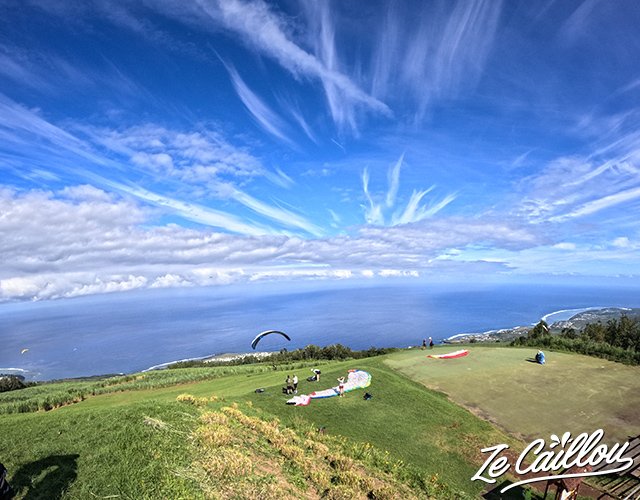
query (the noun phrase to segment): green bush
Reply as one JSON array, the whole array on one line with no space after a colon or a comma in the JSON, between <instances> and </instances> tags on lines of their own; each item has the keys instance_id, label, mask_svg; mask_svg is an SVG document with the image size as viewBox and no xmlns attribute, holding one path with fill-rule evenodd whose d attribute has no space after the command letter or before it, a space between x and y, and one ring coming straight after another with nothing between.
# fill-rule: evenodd
<instances>
[{"instance_id":1,"label":"green bush","mask_svg":"<svg viewBox=\"0 0 640 500\"><path fill-rule=\"evenodd\" d=\"M328 345L330 346L321 347L314 345L309 345L304 348L291 351L283 350L265 357L258 357L251 355L232 360L224 361L210 360L212 361L198 360L184 361L169 365L169 369L197 367L208 367L231 366L254 364L276 364L299 361L322 360L334 360L361 359L389 353L398 349L394 348L378 348L372 347L366 350L354 351L340 344Z\"/></svg>"},{"instance_id":2,"label":"green bush","mask_svg":"<svg viewBox=\"0 0 640 500\"><path fill-rule=\"evenodd\" d=\"M557 335L549 335L541 337L537 337L523 336L516 339L509 345L514 346L525 346L549 349L559 351L572 352L605 359L630 365L640 365L640 351L630 347L625 348L611 344L603 340L599 341L593 339L598 338L605 338L600 335L601 330L587 325L578 336L573 331ZM628 341L626 345L632 345Z\"/></svg>"}]
</instances>

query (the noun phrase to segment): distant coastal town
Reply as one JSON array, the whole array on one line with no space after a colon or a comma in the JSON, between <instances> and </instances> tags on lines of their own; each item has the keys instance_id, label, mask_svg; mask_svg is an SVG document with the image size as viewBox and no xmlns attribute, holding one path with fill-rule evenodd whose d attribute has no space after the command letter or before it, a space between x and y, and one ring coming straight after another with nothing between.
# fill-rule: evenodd
<instances>
[{"instance_id":1,"label":"distant coastal town","mask_svg":"<svg viewBox=\"0 0 640 500\"><path fill-rule=\"evenodd\" d=\"M617 319L624 315L631 317L640 317L640 308L602 307L604 308L592 308L567 311L560 311L547 315L541 319L548 323L552 321L548 326L551 334L558 334L567 329L582 330L588 323L600 323L605 324L612 319ZM446 339L442 342L451 344L462 343L476 343L508 342L528 333L532 326L516 326L509 328L491 330L483 332L474 332L457 334ZM573 313L568 319L552 319Z\"/></svg>"}]
</instances>

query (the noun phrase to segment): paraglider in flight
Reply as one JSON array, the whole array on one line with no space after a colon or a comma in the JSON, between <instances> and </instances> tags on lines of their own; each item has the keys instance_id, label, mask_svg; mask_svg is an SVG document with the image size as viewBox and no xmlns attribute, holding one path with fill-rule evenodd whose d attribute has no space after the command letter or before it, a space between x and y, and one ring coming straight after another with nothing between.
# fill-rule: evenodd
<instances>
[{"instance_id":1,"label":"paraglider in flight","mask_svg":"<svg viewBox=\"0 0 640 500\"><path fill-rule=\"evenodd\" d=\"M289 336L283 332L274 330L267 330L257 335L253 340L251 344L252 348L255 350L258 343L264 336L272 334L279 334L283 336L289 341L291 340Z\"/></svg>"},{"instance_id":2,"label":"paraglider in flight","mask_svg":"<svg viewBox=\"0 0 640 500\"><path fill-rule=\"evenodd\" d=\"M25 348L21 350L21 354L24 354L30 350L27 348Z\"/></svg>"}]
</instances>

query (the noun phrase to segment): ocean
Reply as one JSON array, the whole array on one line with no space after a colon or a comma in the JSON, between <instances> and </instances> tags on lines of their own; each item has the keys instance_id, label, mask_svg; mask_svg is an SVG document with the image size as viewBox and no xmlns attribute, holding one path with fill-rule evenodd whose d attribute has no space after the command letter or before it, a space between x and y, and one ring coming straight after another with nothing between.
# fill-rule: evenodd
<instances>
[{"instance_id":1,"label":"ocean","mask_svg":"<svg viewBox=\"0 0 640 500\"><path fill-rule=\"evenodd\" d=\"M381 286L306 283L291 285L256 285L135 291L38 302L0 304L0 373L18 373L31 381L139 371L167 362L219 354L251 351L250 342L261 331L275 329L287 332L292 341L276 335L265 337L257 347L262 351L290 350L312 344L323 346L339 342L354 349L415 346L430 335L437 342L457 334L535 324L542 317L557 311L595 307L640 307L640 288L622 288L548 285L434 285L397 283ZM559 313L553 319L563 319L568 313Z\"/></svg>"}]
</instances>

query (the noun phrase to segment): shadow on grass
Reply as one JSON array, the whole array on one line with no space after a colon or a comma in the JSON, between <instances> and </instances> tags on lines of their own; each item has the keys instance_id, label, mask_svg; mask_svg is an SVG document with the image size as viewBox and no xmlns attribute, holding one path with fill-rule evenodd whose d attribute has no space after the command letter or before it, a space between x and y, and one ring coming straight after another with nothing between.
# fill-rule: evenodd
<instances>
[{"instance_id":1,"label":"shadow on grass","mask_svg":"<svg viewBox=\"0 0 640 500\"><path fill-rule=\"evenodd\" d=\"M27 500L52 500L59 499L62 495L75 480L77 476L77 453L67 455L54 455L26 464L16 471L10 482L17 496Z\"/></svg>"},{"instance_id":2,"label":"shadow on grass","mask_svg":"<svg viewBox=\"0 0 640 500\"><path fill-rule=\"evenodd\" d=\"M504 493L500 493L499 491L513 483L507 480L502 483L491 490L483 494L481 498L489 500L522 500L524 499L529 500L544 498L536 492L519 486L513 488Z\"/></svg>"},{"instance_id":3,"label":"shadow on grass","mask_svg":"<svg viewBox=\"0 0 640 500\"><path fill-rule=\"evenodd\" d=\"M538 362L533 358L527 358L526 361L537 364Z\"/></svg>"}]
</instances>

